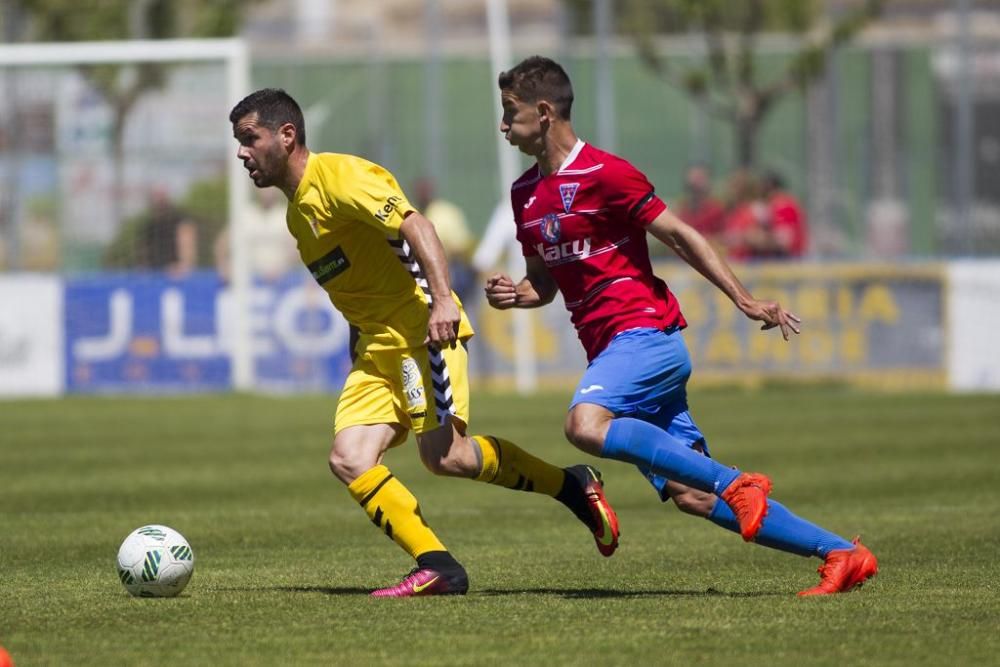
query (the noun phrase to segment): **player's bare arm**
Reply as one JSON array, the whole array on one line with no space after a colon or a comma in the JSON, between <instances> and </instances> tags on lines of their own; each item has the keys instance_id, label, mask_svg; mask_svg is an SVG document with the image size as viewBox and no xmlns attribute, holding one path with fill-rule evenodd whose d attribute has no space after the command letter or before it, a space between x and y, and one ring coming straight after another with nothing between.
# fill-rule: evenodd
<instances>
[{"instance_id":1,"label":"player's bare arm","mask_svg":"<svg viewBox=\"0 0 1000 667\"><path fill-rule=\"evenodd\" d=\"M400 233L412 249L426 279L433 299L428 325L428 342L438 345L446 345L455 342L460 319L460 313L457 305L452 297L447 262L441 242L431 222L418 212L411 212L400 226Z\"/></svg>"},{"instance_id":2,"label":"player's bare arm","mask_svg":"<svg viewBox=\"0 0 1000 667\"><path fill-rule=\"evenodd\" d=\"M784 339L788 340L791 333L799 334L800 330L798 325L801 321L796 315L783 309L777 301L756 300L735 275L730 267L701 234L668 211L664 211L647 228L652 235L669 247L682 259L726 294L746 316L754 320L763 322L762 330L778 327Z\"/></svg>"},{"instance_id":3,"label":"player's bare arm","mask_svg":"<svg viewBox=\"0 0 1000 667\"><path fill-rule=\"evenodd\" d=\"M492 307L499 309L540 307L551 302L559 290L540 257L530 257L526 259L527 271L525 278L515 285L511 278L505 274L498 273L488 277L485 291L488 302Z\"/></svg>"}]
</instances>

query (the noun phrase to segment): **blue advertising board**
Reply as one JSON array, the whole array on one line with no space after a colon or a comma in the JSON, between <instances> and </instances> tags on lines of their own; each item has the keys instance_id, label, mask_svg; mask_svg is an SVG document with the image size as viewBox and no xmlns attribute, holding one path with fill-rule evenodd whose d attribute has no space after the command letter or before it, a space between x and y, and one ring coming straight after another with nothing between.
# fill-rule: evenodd
<instances>
[{"instance_id":1,"label":"blue advertising board","mask_svg":"<svg viewBox=\"0 0 1000 667\"><path fill-rule=\"evenodd\" d=\"M66 388L77 393L187 392L228 390L232 388L231 356L234 338L234 302L231 292L214 272L198 272L179 278L157 273L127 273L105 274L67 279L65 287L65 316ZM350 366L348 325L330 305L324 293L297 272L276 282L254 285L250 294L247 322L255 362L256 388L286 391L334 391L339 389Z\"/></svg>"}]
</instances>

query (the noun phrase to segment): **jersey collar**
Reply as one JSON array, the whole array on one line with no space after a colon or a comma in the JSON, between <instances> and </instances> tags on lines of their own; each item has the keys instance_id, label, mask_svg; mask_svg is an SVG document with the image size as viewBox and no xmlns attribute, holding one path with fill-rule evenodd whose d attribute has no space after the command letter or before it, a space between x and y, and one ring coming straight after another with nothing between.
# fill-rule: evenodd
<instances>
[{"instance_id":1,"label":"jersey collar","mask_svg":"<svg viewBox=\"0 0 1000 667\"><path fill-rule=\"evenodd\" d=\"M583 140L578 138L576 143L564 160L556 172L557 174L560 173L571 165L579 155L585 145Z\"/></svg>"},{"instance_id":2,"label":"jersey collar","mask_svg":"<svg viewBox=\"0 0 1000 667\"><path fill-rule=\"evenodd\" d=\"M315 154L310 151L308 154L306 166L303 172L302 178L299 183L292 199L289 203L299 200L305 193L308 187L307 183L309 180L310 171L315 161L314 159Z\"/></svg>"}]
</instances>

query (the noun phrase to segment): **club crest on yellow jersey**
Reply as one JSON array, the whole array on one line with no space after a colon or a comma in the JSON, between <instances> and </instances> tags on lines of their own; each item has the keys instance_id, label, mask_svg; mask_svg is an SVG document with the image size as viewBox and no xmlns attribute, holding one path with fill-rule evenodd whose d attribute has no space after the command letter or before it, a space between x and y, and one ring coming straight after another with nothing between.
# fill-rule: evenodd
<instances>
[{"instance_id":1,"label":"club crest on yellow jersey","mask_svg":"<svg viewBox=\"0 0 1000 667\"><path fill-rule=\"evenodd\" d=\"M318 239L321 234L321 227L318 221L315 217L310 217L306 218L309 226L313 233L314 237Z\"/></svg>"}]
</instances>

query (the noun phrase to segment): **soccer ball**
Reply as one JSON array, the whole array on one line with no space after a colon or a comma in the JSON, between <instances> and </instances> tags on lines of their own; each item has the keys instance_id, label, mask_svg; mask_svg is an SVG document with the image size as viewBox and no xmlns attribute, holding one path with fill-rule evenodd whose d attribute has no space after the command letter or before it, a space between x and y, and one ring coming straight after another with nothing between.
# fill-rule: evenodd
<instances>
[{"instance_id":1,"label":"soccer ball","mask_svg":"<svg viewBox=\"0 0 1000 667\"><path fill-rule=\"evenodd\" d=\"M137 529L127 536L119 549L117 557L117 571L120 580L131 595L142 597L170 597L178 595L185 587L193 574L194 554L189 544L179 532L162 525L147 525Z\"/></svg>"}]
</instances>

